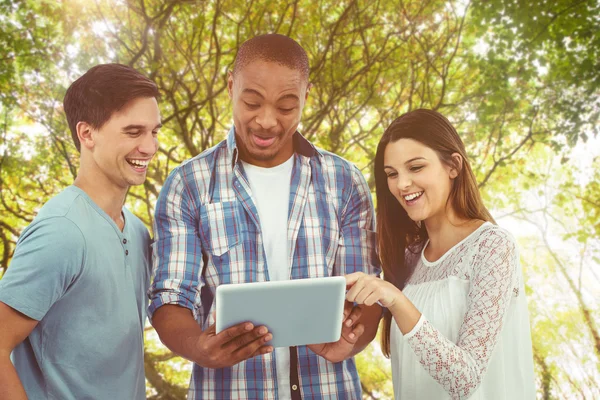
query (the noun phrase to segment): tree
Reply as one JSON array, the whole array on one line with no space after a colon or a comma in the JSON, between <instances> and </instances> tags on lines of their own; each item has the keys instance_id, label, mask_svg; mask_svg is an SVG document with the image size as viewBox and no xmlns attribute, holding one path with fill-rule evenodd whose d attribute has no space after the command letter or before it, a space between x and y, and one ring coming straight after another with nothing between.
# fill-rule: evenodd
<instances>
[{"instance_id":1,"label":"tree","mask_svg":"<svg viewBox=\"0 0 600 400\"><path fill-rule=\"evenodd\" d=\"M421 107L436 109L448 116L457 126L473 162L484 198L490 208L515 213L538 185L550 178L549 172L535 169L539 159L562 158L565 168L575 164L569 157L574 145L597 135L599 106L598 7L597 1L535 1L495 0L483 2L441 1L342 0L335 2L292 0L238 2L231 0L195 1L189 0L75 1L0 0L0 69L0 275L7 269L20 231L32 220L41 204L70 183L76 174L78 157L62 114L61 104L67 85L95 63L121 62L132 66L156 80L162 95L161 110L164 127L160 135L160 149L144 185L130 189L127 205L151 228L154 203L164 180L174 166L222 140L231 122L230 107L226 92L226 79L239 45L250 36L275 31L295 37L308 52L311 65L310 78L314 85L303 116L302 132L318 145L346 157L360 167L373 188L372 164L378 139L386 125L405 111ZM150 329L145 362L150 393L156 398L182 398L187 363L158 347ZM585 259L600 263L593 234L598 235L598 184L600 176L595 175L586 186L569 186L568 179L561 180L561 190L582 197L574 212L560 215L565 224L582 221L570 238L585 237ZM558 366L537 335L536 353L544 394L571 376L560 375ZM371 349L359 358L365 393L391 393L377 386L390 376L378 367ZM569 196L557 208L575 204ZM570 312L574 315L581 311L581 301ZM544 309L538 313L547 320L549 313Z\"/></svg>"}]
</instances>

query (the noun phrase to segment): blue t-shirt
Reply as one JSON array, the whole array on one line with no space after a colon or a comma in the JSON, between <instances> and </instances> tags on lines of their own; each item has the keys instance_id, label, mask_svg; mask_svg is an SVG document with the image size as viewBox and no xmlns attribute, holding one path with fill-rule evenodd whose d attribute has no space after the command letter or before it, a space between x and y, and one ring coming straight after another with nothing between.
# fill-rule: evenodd
<instances>
[{"instance_id":1,"label":"blue t-shirt","mask_svg":"<svg viewBox=\"0 0 600 400\"><path fill-rule=\"evenodd\" d=\"M12 354L13 363L30 399L101 399L120 400L145 399L145 381L143 359L143 330L146 317L146 291L149 285L150 267L150 238L147 230L140 220L123 207L125 225L122 233L112 219L79 188L70 186L46 203L32 223L21 234L10 266L0 282L0 301L39 322L26 340L16 347Z\"/></svg>"}]
</instances>

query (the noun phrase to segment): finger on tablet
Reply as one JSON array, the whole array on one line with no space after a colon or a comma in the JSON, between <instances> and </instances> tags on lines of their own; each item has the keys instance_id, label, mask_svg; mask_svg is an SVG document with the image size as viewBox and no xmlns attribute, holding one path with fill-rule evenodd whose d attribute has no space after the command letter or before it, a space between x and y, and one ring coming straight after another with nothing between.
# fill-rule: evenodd
<instances>
[{"instance_id":1,"label":"finger on tablet","mask_svg":"<svg viewBox=\"0 0 600 400\"><path fill-rule=\"evenodd\" d=\"M363 289L365 285L363 281L359 280L350 288L346 294L346 299L351 302L355 302L358 295Z\"/></svg>"},{"instance_id":2,"label":"finger on tablet","mask_svg":"<svg viewBox=\"0 0 600 400\"><path fill-rule=\"evenodd\" d=\"M367 306L371 306L375 304L379 304L381 307L381 303L379 303L379 294L375 293L377 292L372 292L364 299L363 304L365 304Z\"/></svg>"},{"instance_id":3,"label":"finger on tablet","mask_svg":"<svg viewBox=\"0 0 600 400\"><path fill-rule=\"evenodd\" d=\"M273 352L274 348L272 346L266 345L264 345L260 347L249 357L247 358L252 358L257 356L267 354Z\"/></svg>"},{"instance_id":4,"label":"finger on tablet","mask_svg":"<svg viewBox=\"0 0 600 400\"><path fill-rule=\"evenodd\" d=\"M365 304L365 299L369 297L373 292L373 288L369 287L365 287L357 294L354 300L356 303L361 304Z\"/></svg>"},{"instance_id":5,"label":"finger on tablet","mask_svg":"<svg viewBox=\"0 0 600 400\"><path fill-rule=\"evenodd\" d=\"M354 307L353 307L350 314L346 319L344 322L345 326L351 327L353 323L354 323L360 318L362 314L362 310L360 307L356 306Z\"/></svg>"},{"instance_id":6,"label":"finger on tablet","mask_svg":"<svg viewBox=\"0 0 600 400\"><path fill-rule=\"evenodd\" d=\"M251 340L231 352L237 360L242 361L252 357L254 357L255 353L260 350L261 347L272 347L270 346L265 346L266 342L272 339L272 334L268 334ZM249 339L246 336L245 339Z\"/></svg>"},{"instance_id":7,"label":"finger on tablet","mask_svg":"<svg viewBox=\"0 0 600 400\"><path fill-rule=\"evenodd\" d=\"M344 303L343 315L343 319L346 320L349 315L351 314L352 310L354 307L354 303L346 300Z\"/></svg>"},{"instance_id":8,"label":"finger on tablet","mask_svg":"<svg viewBox=\"0 0 600 400\"><path fill-rule=\"evenodd\" d=\"M236 351L259 339L260 339L259 345L263 344L272 339L272 334L270 334L265 326L261 326L249 331L251 332L244 333L238 336L224 345L224 347L229 349L232 352Z\"/></svg>"},{"instance_id":9,"label":"finger on tablet","mask_svg":"<svg viewBox=\"0 0 600 400\"><path fill-rule=\"evenodd\" d=\"M221 343L225 343L229 342L242 335L251 331L254 327L252 323L248 322L244 322L233 326L226 329L220 332L217 336L221 341Z\"/></svg>"},{"instance_id":10,"label":"finger on tablet","mask_svg":"<svg viewBox=\"0 0 600 400\"><path fill-rule=\"evenodd\" d=\"M364 326L361 322L354 327L354 328L348 335L348 339L351 343L355 343L358 339L364 332Z\"/></svg>"},{"instance_id":11,"label":"finger on tablet","mask_svg":"<svg viewBox=\"0 0 600 400\"><path fill-rule=\"evenodd\" d=\"M261 346L255 353L255 355L261 355L273 352L274 350L275 349L271 346Z\"/></svg>"},{"instance_id":12,"label":"finger on tablet","mask_svg":"<svg viewBox=\"0 0 600 400\"><path fill-rule=\"evenodd\" d=\"M347 288L350 287L356 283L361 277L361 276L365 274L362 272L355 272L344 276L346 280L346 286Z\"/></svg>"}]
</instances>

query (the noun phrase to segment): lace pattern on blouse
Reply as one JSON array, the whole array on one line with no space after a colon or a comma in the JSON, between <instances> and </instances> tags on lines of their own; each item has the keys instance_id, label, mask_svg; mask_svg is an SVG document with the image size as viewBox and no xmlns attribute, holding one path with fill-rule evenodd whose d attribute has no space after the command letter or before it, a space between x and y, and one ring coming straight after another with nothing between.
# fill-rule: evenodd
<instances>
[{"instance_id":1,"label":"lace pattern on blouse","mask_svg":"<svg viewBox=\"0 0 600 400\"><path fill-rule=\"evenodd\" d=\"M489 225L481 228L442 257L438 262L425 264L420 257L409 256L412 262L417 261L415 270L408 283L416 284L438 280L453 276L469 280L471 284L468 296L468 308L461 326L457 343L453 343L441 334L424 316L421 326L407 340L422 365L436 381L440 383L453 399L463 399L469 397L478 387L486 370L503 325L512 297L519 295L518 269L519 265L515 240L505 231L493 225Z\"/></svg>"}]
</instances>

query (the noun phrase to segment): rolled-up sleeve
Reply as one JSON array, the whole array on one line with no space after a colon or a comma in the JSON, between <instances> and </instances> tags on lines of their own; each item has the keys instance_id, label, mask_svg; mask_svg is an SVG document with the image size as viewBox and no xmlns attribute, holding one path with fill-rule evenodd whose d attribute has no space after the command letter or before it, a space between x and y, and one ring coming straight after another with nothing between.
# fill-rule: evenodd
<instances>
[{"instance_id":1,"label":"rolled-up sleeve","mask_svg":"<svg viewBox=\"0 0 600 400\"><path fill-rule=\"evenodd\" d=\"M159 195L155 210L154 228L155 240L153 244L153 281L148 292L150 303L148 313L150 320L157 309L166 304L171 304L186 307L192 311L195 319L198 320L198 313L201 307L201 299L200 292L205 283L202 274L202 248L198 233L197 205L190 194L190 190L186 185L181 168L176 168L167 179Z\"/></svg>"}]
</instances>

